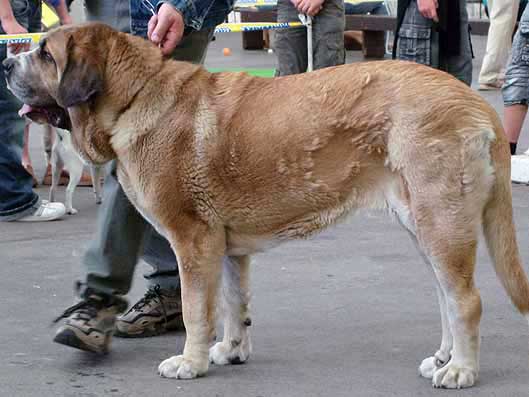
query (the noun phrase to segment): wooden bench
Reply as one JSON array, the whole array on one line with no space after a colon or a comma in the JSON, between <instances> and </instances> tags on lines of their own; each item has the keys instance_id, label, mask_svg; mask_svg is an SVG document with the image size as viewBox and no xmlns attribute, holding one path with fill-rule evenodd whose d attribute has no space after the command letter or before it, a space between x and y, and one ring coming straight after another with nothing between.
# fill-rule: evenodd
<instances>
[{"instance_id":1,"label":"wooden bench","mask_svg":"<svg viewBox=\"0 0 529 397\"><path fill-rule=\"evenodd\" d=\"M363 32L363 53L366 58L382 58L385 54L385 31L395 31L396 20L395 16L364 15L346 15L346 22L345 31L354 30ZM262 11L245 9L240 11L241 22L275 22L277 18L277 11ZM243 48L249 50L262 49L264 44L262 31L260 31L242 33L242 42ZM474 35L488 35L489 22L488 19L470 19L470 26Z\"/></svg>"}]
</instances>

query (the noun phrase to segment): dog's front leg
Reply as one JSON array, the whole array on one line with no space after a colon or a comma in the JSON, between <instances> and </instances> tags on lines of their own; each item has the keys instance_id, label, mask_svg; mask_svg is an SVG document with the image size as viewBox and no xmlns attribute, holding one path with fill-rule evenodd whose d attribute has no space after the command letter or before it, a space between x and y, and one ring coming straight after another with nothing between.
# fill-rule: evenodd
<instances>
[{"instance_id":1,"label":"dog's front leg","mask_svg":"<svg viewBox=\"0 0 529 397\"><path fill-rule=\"evenodd\" d=\"M169 238L177 256L181 285L183 318L186 331L186 340L183 354L172 357L163 361L159 366L158 371L161 376L170 378L189 379L207 374L209 363L208 355L209 345L215 334L215 307L221 271L222 258L225 248L224 231L214 232L201 225L197 227L179 229L178 234Z\"/></svg>"}]
</instances>

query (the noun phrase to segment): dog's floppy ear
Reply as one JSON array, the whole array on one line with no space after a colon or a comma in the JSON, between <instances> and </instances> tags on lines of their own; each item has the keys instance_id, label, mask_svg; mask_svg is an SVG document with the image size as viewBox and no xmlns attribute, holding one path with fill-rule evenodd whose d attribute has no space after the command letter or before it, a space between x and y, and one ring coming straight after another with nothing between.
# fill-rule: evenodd
<instances>
[{"instance_id":1,"label":"dog's floppy ear","mask_svg":"<svg viewBox=\"0 0 529 397\"><path fill-rule=\"evenodd\" d=\"M91 58L86 50L75 48L73 36L69 37L66 49L67 56L66 65L62 74L58 89L58 94L57 101L62 107L66 108L78 105L87 102L103 90L103 83L97 59Z\"/></svg>"}]
</instances>

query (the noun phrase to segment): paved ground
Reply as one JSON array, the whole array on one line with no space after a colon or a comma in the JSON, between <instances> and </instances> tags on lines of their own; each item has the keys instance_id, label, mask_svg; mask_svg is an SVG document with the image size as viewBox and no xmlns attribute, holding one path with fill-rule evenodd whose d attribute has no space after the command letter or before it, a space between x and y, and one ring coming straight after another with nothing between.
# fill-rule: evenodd
<instances>
[{"instance_id":1,"label":"paved ground","mask_svg":"<svg viewBox=\"0 0 529 397\"><path fill-rule=\"evenodd\" d=\"M193 381L163 380L156 375L156 367L162 359L181 351L185 339L180 333L144 340L115 340L111 355L99 357L53 344L51 320L73 302L72 283L83 274L78 261L92 233L97 210L89 189L79 187L74 202L80 213L62 221L44 224L0 224L0 292L4 313L0 326L0 396L217 396L221 397L330 396L529 396L529 332L526 321L515 312L496 278L482 246L479 251L477 278L484 304L482 327L483 337L480 380L475 388L464 391L433 390L430 382L417 376L417 367L421 360L436 350L440 340L440 321L432 276L415 251L405 232L394 222L379 213L365 213L308 241L292 242L255 258L253 269L253 355L245 366L213 367L206 378ZM207 62L210 67L273 67L274 56L263 52L241 52L238 35L221 35L211 47ZM529 271L529 186L514 186L514 203L519 241L526 267ZM33 132L31 144L35 165L41 174L43 167L39 135ZM129 299L136 299L144 292L140 266ZM475 43L478 56L476 68L480 63L485 41L479 37ZM501 102L498 92L486 96L499 110ZM232 47L232 57L222 57L222 47ZM38 192L45 198L48 189L39 187ZM358 60L358 54L349 54L349 60ZM522 146L527 147L528 139L525 135Z\"/></svg>"}]
</instances>

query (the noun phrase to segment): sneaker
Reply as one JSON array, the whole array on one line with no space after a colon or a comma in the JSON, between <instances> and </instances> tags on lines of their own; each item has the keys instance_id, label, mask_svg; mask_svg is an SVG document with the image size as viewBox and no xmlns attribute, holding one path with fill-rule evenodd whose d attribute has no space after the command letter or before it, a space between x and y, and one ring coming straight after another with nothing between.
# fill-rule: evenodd
<instances>
[{"instance_id":1,"label":"sneaker","mask_svg":"<svg viewBox=\"0 0 529 397\"><path fill-rule=\"evenodd\" d=\"M87 297L77 304L69 308L59 317L53 322L56 322L63 318L66 318L66 323L57 332L54 338L54 342L87 351L103 354L108 353L111 339L113 333L117 315L125 310L127 306L127 302L121 298L94 293L89 293Z\"/></svg>"},{"instance_id":2,"label":"sneaker","mask_svg":"<svg viewBox=\"0 0 529 397\"><path fill-rule=\"evenodd\" d=\"M39 206L34 213L25 216L21 218L14 220L20 222L29 222L50 221L58 219L64 216L66 212L66 209L63 203L57 202L50 202L43 200Z\"/></svg>"},{"instance_id":3,"label":"sneaker","mask_svg":"<svg viewBox=\"0 0 529 397\"><path fill-rule=\"evenodd\" d=\"M159 285L148 289L143 297L124 314L118 318L116 325L115 336L128 338L141 337L148 337L162 334L170 330L183 329L182 314L180 291L176 290L161 289Z\"/></svg>"}]
</instances>

